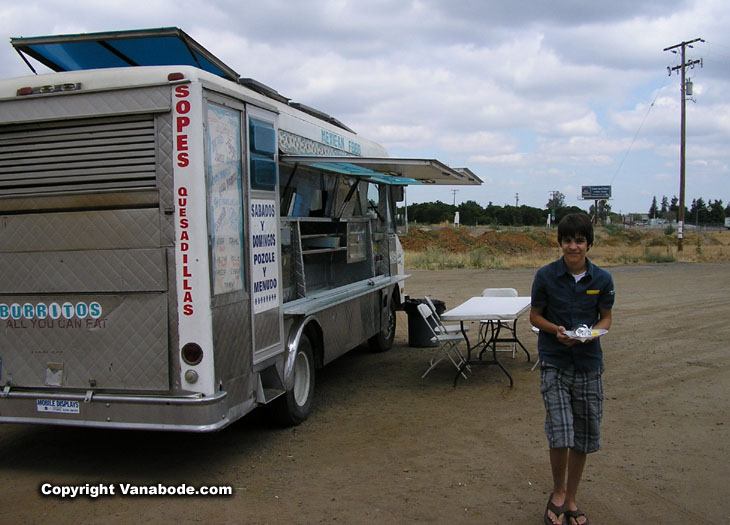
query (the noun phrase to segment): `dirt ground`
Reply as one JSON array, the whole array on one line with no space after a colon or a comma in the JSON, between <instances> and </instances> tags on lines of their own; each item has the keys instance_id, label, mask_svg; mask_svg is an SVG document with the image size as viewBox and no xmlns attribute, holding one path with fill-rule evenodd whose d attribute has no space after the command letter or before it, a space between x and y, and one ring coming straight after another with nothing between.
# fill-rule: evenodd
<instances>
[{"instance_id":1,"label":"dirt ground","mask_svg":"<svg viewBox=\"0 0 730 525\"><path fill-rule=\"evenodd\" d=\"M387 354L373 354L358 348L318 373L314 412L304 424L292 429L272 428L258 411L217 434L199 435L0 425L0 523L190 523L539 523L551 487L538 374L522 355L500 354L516 381L513 389L497 367L477 367L469 378L453 387L454 368L445 362L422 380L430 350L407 347L407 315L399 311L396 344ZM603 449L588 459L578 501L593 523L730 523L730 342L730 263L674 265L623 266L612 268L617 291L613 328L603 341L606 362ZM529 294L534 270L417 270L407 282L407 293L416 298L428 293L452 308L485 287L516 287L522 296ZM44 484L146 484L231 485L235 490L231 497L106 497L66 499L40 496L40 486ZM525 317L518 324L519 335L531 352L537 342Z\"/></svg>"}]
</instances>

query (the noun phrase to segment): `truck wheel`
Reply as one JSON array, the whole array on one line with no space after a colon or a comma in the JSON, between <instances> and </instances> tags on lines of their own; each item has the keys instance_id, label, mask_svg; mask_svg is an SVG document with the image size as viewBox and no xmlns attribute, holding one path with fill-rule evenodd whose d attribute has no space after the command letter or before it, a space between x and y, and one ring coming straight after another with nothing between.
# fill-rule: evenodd
<instances>
[{"instance_id":1,"label":"truck wheel","mask_svg":"<svg viewBox=\"0 0 730 525\"><path fill-rule=\"evenodd\" d=\"M372 352L383 352L390 349L393 344L396 328L396 318L395 301L389 301L388 316L382 331L372 337L368 341L369 347Z\"/></svg>"},{"instance_id":2,"label":"truck wheel","mask_svg":"<svg viewBox=\"0 0 730 525\"><path fill-rule=\"evenodd\" d=\"M315 379L314 355L311 343L306 334L302 334L297 349L294 364L294 384L292 388L274 401L273 414L276 420L281 424L289 426L297 425L306 420L310 413L312 407Z\"/></svg>"}]
</instances>

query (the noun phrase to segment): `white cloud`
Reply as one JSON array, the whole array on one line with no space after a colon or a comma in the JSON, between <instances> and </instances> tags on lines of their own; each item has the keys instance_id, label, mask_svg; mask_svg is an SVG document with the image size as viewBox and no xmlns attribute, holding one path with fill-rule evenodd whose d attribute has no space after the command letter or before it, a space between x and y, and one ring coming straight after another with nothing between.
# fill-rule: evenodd
<instances>
[{"instance_id":1,"label":"white cloud","mask_svg":"<svg viewBox=\"0 0 730 525\"><path fill-rule=\"evenodd\" d=\"M596 114L592 112L578 119L562 122L557 126L557 130L567 135L577 134L582 135L593 135L598 133L601 129L597 121Z\"/></svg>"},{"instance_id":2,"label":"white cloud","mask_svg":"<svg viewBox=\"0 0 730 525\"><path fill-rule=\"evenodd\" d=\"M515 151L517 146L517 141L512 137L502 134L492 133L484 131L455 134L441 138L440 142L441 146L445 149L458 152L481 152L486 155L491 154L507 154Z\"/></svg>"},{"instance_id":3,"label":"white cloud","mask_svg":"<svg viewBox=\"0 0 730 525\"><path fill-rule=\"evenodd\" d=\"M480 164L490 164L507 166L512 165L523 165L527 163L528 155L523 153L509 153L511 154L483 155L474 155L468 158L469 163Z\"/></svg>"}]
</instances>

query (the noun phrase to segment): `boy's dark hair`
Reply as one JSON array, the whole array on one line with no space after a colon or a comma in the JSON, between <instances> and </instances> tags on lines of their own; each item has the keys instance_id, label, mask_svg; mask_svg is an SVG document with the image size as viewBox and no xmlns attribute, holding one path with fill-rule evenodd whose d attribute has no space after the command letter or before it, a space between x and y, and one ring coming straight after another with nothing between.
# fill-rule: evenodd
<instances>
[{"instance_id":1,"label":"boy's dark hair","mask_svg":"<svg viewBox=\"0 0 730 525\"><path fill-rule=\"evenodd\" d=\"M559 223L558 228L558 243L561 243L563 238L569 237L574 239L578 237L585 237L588 247L592 246L594 239L594 235L592 222L589 216L584 213L570 213L563 217Z\"/></svg>"}]
</instances>

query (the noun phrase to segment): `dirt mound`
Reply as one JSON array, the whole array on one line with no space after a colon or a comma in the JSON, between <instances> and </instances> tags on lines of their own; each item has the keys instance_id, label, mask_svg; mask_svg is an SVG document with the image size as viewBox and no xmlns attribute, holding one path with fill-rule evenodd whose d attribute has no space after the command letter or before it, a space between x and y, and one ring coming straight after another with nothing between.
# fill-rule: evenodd
<instances>
[{"instance_id":1,"label":"dirt mound","mask_svg":"<svg viewBox=\"0 0 730 525\"><path fill-rule=\"evenodd\" d=\"M479 245L489 247L501 253L511 255L524 254L539 251L545 248L545 245L524 233L510 232L486 231L477 237L477 241Z\"/></svg>"},{"instance_id":2,"label":"dirt mound","mask_svg":"<svg viewBox=\"0 0 730 525\"><path fill-rule=\"evenodd\" d=\"M429 229L416 228L410 230L408 234L400 238L405 250L417 252L425 251L429 248L436 248L445 250L452 253L463 253L478 249L486 249L491 253L507 254L511 255L531 253L545 249L549 245L547 240L535 235L520 232L488 230L473 235L469 230L451 228Z\"/></svg>"},{"instance_id":3,"label":"dirt mound","mask_svg":"<svg viewBox=\"0 0 730 525\"><path fill-rule=\"evenodd\" d=\"M624 228L614 228L610 231L600 228L595 230L595 239L594 244L614 247L619 246L639 246L645 241L647 236L654 235L667 237L660 231L654 231L644 232L638 229Z\"/></svg>"},{"instance_id":4,"label":"dirt mound","mask_svg":"<svg viewBox=\"0 0 730 525\"><path fill-rule=\"evenodd\" d=\"M451 252L463 253L469 251L474 248L474 240L466 230L462 231L451 228L445 228L436 230L416 228L417 229L411 229L407 235L400 238L402 244L405 250L410 251L425 251L430 248L436 248L445 250Z\"/></svg>"},{"instance_id":5,"label":"dirt mound","mask_svg":"<svg viewBox=\"0 0 730 525\"><path fill-rule=\"evenodd\" d=\"M478 268L487 267L539 267L550 257L559 255L556 229L536 227L502 227L497 229L487 226L453 228L448 226L421 226L410 230L409 234L401 237L401 241L413 267L425 268L470 267ZM678 251L676 232L659 229L644 229L612 226L596 228L594 244L591 250L591 260L600 265L612 265L645 262L717 262L730 260L730 231L725 230L685 232L684 251ZM423 255L426 260L418 260Z\"/></svg>"}]
</instances>

